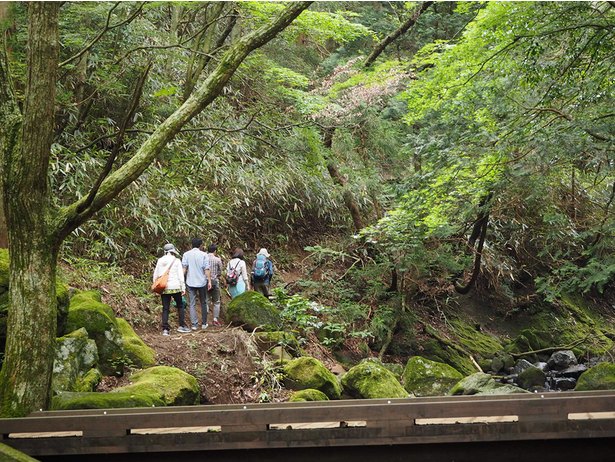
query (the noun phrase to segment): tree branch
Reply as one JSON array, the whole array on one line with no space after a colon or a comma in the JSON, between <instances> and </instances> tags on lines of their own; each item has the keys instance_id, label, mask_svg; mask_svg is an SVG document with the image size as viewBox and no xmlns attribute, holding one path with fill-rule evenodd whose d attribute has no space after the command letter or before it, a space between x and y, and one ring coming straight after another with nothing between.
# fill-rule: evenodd
<instances>
[{"instance_id":1,"label":"tree branch","mask_svg":"<svg viewBox=\"0 0 615 462\"><path fill-rule=\"evenodd\" d=\"M112 151L108 158L104 167L84 202L80 203L77 209L77 214L81 213L89 207L93 201L103 181L111 172L114 163L123 141L124 136L128 125L133 117L138 107L145 81L153 63L150 61L137 81L129 106L116 137Z\"/></svg>"},{"instance_id":2,"label":"tree branch","mask_svg":"<svg viewBox=\"0 0 615 462\"><path fill-rule=\"evenodd\" d=\"M544 112L548 112L556 114L557 116L566 120L570 122L574 122L574 119L568 114L562 111L555 108L543 108L538 107L530 109L533 112L537 112L539 113ZM580 127L584 132L597 139L601 141L610 142L611 138L608 137L595 132L592 130L586 128Z\"/></svg>"},{"instance_id":3,"label":"tree branch","mask_svg":"<svg viewBox=\"0 0 615 462\"><path fill-rule=\"evenodd\" d=\"M83 54L87 52L109 31L122 26L131 22L139 15L145 3L141 3L138 7L136 11L132 14L125 20L117 24L110 26L110 21L112 12L119 6L120 2L117 2L109 11L107 16L105 25L102 31L83 49L80 52L64 61L59 64L59 67L62 67L80 58Z\"/></svg>"},{"instance_id":4,"label":"tree branch","mask_svg":"<svg viewBox=\"0 0 615 462\"><path fill-rule=\"evenodd\" d=\"M140 176L184 126L218 97L239 66L252 51L262 46L271 40L280 32L293 22L312 2L292 2L271 22L242 37L225 52L217 66L187 100L156 129L126 163L107 177L102 183L95 197L87 207L80 207L85 197L61 209L56 222L56 231L58 238L62 239L106 205L123 190Z\"/></svg>"},{"instance_id":5,"label":"tree branch","mask_svg":"<svg viewBox=\"0 0 615 462\"><path fill-rule=\"evenodd\" d=\"M428 8L435 2L432 1L425 1L420 6L401 26L376 45L374 49L363 64L364 67L369 67L385 49L392 42L405 33L415 24L418 19L425 11Z\"/></svg>"}]
</instances>

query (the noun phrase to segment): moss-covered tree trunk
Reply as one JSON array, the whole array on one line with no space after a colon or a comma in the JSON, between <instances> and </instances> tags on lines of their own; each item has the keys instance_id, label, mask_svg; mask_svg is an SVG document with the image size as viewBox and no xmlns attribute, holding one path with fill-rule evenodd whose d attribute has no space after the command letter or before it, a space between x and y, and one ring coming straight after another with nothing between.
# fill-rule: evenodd
<instances>
[{"instance_id":1,"label":"moss-covered tree trunk","mask_svg":"<svg viewBox=\"0 0 615 462\"><path fill-rule=\"evenodd\" d=\"M25 414L36 408L46 408L52 367L52 347L56 334L55 274L58 243L50 231L51 210L47 179L51 144L53 139L53 127L58 54L58 2L29 4L29 40L27 89L23 107L24 115L19 134L17 130L19 125L15 107L11 107L9 88L3 96L6 110L12 121L12 135L3 140L3 166L4 206L7 220L10 257L9 306L5 359L0 379L1 410L3 415L15 416Z\"/></svg>"},{"instance_id":2,"label":"moss-covered tree trunk","mask_svg":"<svg viewBox=\"0 0 615 462\"><path fill-rule=\"evenodd\" d=\"M55 92L58 66L58 2L37 2L28 4L28 73L22 117L11 92L9 74L4 58L0 56L0 173L7 224L10 260L9 309L5 358L0 376L0 416L20 416L47 406L53 359L53 344L56 333L56 313L55 280L58 252L64 238L100 210L143 173L181 129L217 97L243 61L251 52L267 43L292 22L311 2L290 3L278 17L250 34L246 34L227 50L209 76L179 108L165 120L128 161L107 176L100 185L75 203L59 210L53 209L47 180L54 125Z\"/></svg>"}]
</instances>

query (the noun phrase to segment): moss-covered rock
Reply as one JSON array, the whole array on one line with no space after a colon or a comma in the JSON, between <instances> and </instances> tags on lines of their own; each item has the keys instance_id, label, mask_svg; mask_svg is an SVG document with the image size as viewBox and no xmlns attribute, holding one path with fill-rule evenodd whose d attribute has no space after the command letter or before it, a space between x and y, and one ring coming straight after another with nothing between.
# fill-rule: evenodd
<instances>
[{"instance_id":1,"label":"moss-covered rock","mask_svg":"<svg viewBox=\"0 0 615 462\"><path fill-rule=\"evenodd\" d=\"M450 321L453 332L457 338L457 342L463 349L471 354L477 360L485 358L491 358L495 352L502 349L502 344L498 338L485 332L478 326L467 322L461 319L453 319Z\"/></svg>"},{"instance_id":2,"label":"moss-covered rock","mask_svg":"<svg viewBox=\"0 0 615 462\"><path fill-rule=\"evenodd\" d=\"M62 392L52 398L51 410L93 409L116 408L151 407L161 407L165 405L164 401L158 397L147 393L142 394L129 392L111 392L107 393L87 392L80 393L76 392Z\"/></svg>"},{"instance_id":3,"label":"moss-covered rock","mask_svg":"<svg viewBox=\"0 0 615 462\"><path fill-rule=\"evenodd\" d=\"M35 459L22 452L0 442L0 461L5 462L37 462L37 459Z\"/></svg>"},{"instance_id":4,"label":"moss-covered rock","mask_svg":"<svg viewBox=\"0 0 615 462\"><path fill-rule=\"evenodd\" d=\"M86 329L81 328L65 336L56 339L55 354L53 368L51 389L55 392L62 391L75 391L74 386L98 361L98 353L96 344L93 340L89 339Z\"/></svg>"},{"instance_id":5,"label":"moss-covered rock","mask_svg":"<svg viewBox=\"0 0 615 462\"><path fill-rule=\"evenodd\" d=\"M505 349L510 352L519 353L554 347L566 347L570 346L577 358L601 356L612 349L614 345L612 340L615 336L614 329L592 311L580 297L564 297L555 304L551 305L545 305L530 318L531 326L521 330L519 334ZM524 356L531 361L548 359L535 356Z\"/></svg>"},{"instance_id":6,"label":"moss-covered rock","mask_svg":"<svg viewBox=\"0 0 615 462\"><path fill-rule=\"evenodd\" d=\"M186 405L193 405L199 403L200 392L197 379L191 375L177 368L166 366L157 366L134 373L130 378L132 384L118 388L109 393L131 393L140 396L150 396L161 400L164 404L169 406Z\"/></svg>"},{"instance_id":7,"label":"moss-covered rock","mask_svg":"<svg viewBox=\"0 0 615 462\"><path fill-rule=\"evenodd\" d=\"M431 396L446 395L451 388L463 378L463 375L455 369L447 364L436 362L419 356L415 356L409 359L403 373L403 384L406 391L417 396Z\"/></svg>"},{"instance_id":8,"label":"moss-covered rock","mask_svg":"<svg viewBox=\"0 0 615 462\"><path fill-rule=\"evenodd\" d=\"M518 377L517 382L519 386L525 389L529 390L535 387L544 387L546 379L546 375L544 371L535 366L531 366L520 373Z\"/></svg>"},{"instance_id":9,"label":"moss-covered rock","mask_svg":"<svg viewBox=\"0 0 615 462\"><path fill-rule=\"evenodd\" d=\"M494 378L488 374L478 372L462 379L450 390L450 395L492 395L518 393L529 393L529 392L521 388L496 382Z\"/></svg>"},{"instance_id":10,"label":"moss-covered rock","mask_svg":"<svg viewBox=\"0 0 615 462\"><path fill-rule=\"evenodd\" d=\"M143 342L143 341L134 331L128 322L124 319L120 318L116 318L117 325L122 337L122 343L123 349L128 360L131 364L139 368L146 368L155 365L155 351Z\"/></svg>"},{"instance_id":11,"label":"moss-covered rock","mask_svg":"<svg viewBox=\"0 0 615 462\"><path fill-rule=\"evenodd\" d=\"M275 306L263 295L259 292L251 291L247 291L242 294L234 298L228 305L226 311L226 316L234 325L243 327L245 329L251 331L257 328L257 327L267 331L274 331L278 330L281 323L279 312Z\"/></svg>"},{"instance_id":12,"label":"moss-covered rock","mask_svg":"<svg viewBox=\"0 0 615 462\"><path fill-rule=\"evenodd\" d=\"M378 398L404 398L408 397L408 393L401 384L394 374L386 368L377 360L366 360L351 368L342 378L342 385L345 392L354 397L367 399Z\"/></svg>"},{"instance_id":13,"label":"moss-covered rock","mask_svg":"<svg viewBox=\"0 0 615 462\"><path fill-rule=\"evenodd\" d=\"M296 391L292 393L289 399L289 402L296 402L319 401L325 401L330 399L324 393L319 390L313 389L306 389L304 390Z\"/></svg>"},{"instance_id":14,"label":"moss-covered rock","mask_svg":"<svg viewBox=\"0 0 615 462\"><path fill-rule=\"evenodd\" d=\"M70 303L66 329L72 331L83 327L87 330L89 337L95 341L98 348L99 364L102 372L106 375L121 374L126 360L123 348L123 339L119 329L112 309L107 305L101 302L100 293L93 291L86 291L73 296Z\"/></svg>"},{"instance_id":15,"label":"moss-covered rock","mask_svg":"<svg viewBox=\"0 0 615 462\"><path fill-rule=\"evenodd\" d=\"M278 346L282 346L284 350L292 353L297 357L300 353L300 349L298 340L293 333L281 331L270 331L266 332L257 332L255 335L255 341L261 352L266 352Z\"/></svg>"},{"instance_id":16,"label":"moss-covered rock","mask_svg":"<svg viewBox=\"0 0 615 462\"><path fill-rule=\"evenodd\" d=\"M92 368L84 375L79 377L73 387L74 392L89 392L93 391L100 382L102 378L102 374L98 368Z\"/></svg>"},{"instance_id":17,"label":"moss-covered rock","mask_svg":"<svg viewBox=\"0 0 615 462\"><path fill-rule=\"evenodd\" d=\"M575 391L606 390L611 390L615 389L615 364L606 362L597 365L584 372L578 379Z\"/></svg>"},{"instance_id":18,"label":"moss-covered rock","mask_svg":"<svg viewBox=\"0 0 615 462\"><path fill-rule=\"evenodd\" d=\"M435 338L430 338L424 342L421 353L422 356L431 360L451 365L453 367L464 374L470 374L474 372L476 368L467 355L462 355L459 351L444 344Z\"/></svg>"},{"instance_id":19,"label":"moss-covered rock","mask_svg":"<svg viewBox=\"0 0 615 462\"><path fill-rule=\"evenodd\" d=\"M302 357L289 361L284 365L283 369L285 376L284 381L285 387L295 390L314 389L319 390L332 399L339 399L342 391L341 386L334 374L329 371L320 361L312 357Z\"/></svg>"}]
</instances>

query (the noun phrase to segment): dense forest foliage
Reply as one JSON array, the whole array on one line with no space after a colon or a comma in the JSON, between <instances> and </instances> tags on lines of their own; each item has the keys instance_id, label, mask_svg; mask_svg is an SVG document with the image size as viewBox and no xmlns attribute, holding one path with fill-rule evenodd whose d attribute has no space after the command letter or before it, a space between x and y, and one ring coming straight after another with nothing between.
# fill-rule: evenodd
<instances>
[{"instance_id":1,"label":"dense forest foliage","mask_svg":"<svg viewBox=\"0 0 615 462\"><path fill-rule=\"evenodd\" d=\"M615 176L614 69L615 9L612 2L316 2L241 60L220 91L181 126L142 174L136 175L123 191L60 240L59 257L70 266L92 260L119 266L136 276L150 275L152 258L166 241L187 248L192 235L219 244L224 253L235 247L275 249L279 269L293 268L306 256L303 270L319 277L299 279L292 289L339 310L330 315L329 328L372 339L372 348L384 354L409 305L442 306L457 293L477 292L505 315L540 300L553 301L571 292L602 300L612 296L615 277ZM108 176L127 165L164 123L223 67L239 40L268 26L288 5L264 2L65 2L59 9L59 53L47 182L51 207L63 211L97 193ZM19 111L25 111L31 69L27 68L29 8L27 2L0 5L4 45L0 75ZM30 194L12 188L6 156L11 133L2 129L4 194ZM6 90L2 90L2 117L8 122Z\"/></svg>"}]
</instances>

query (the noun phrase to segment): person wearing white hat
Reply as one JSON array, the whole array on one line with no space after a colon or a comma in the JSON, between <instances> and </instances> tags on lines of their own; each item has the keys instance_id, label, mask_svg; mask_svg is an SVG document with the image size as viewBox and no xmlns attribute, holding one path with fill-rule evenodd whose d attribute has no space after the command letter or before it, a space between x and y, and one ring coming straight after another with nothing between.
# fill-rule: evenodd
<instances>
[{"instance_id":1,"label":"person wearing white hat","mask_svg":"<svg viewBox=\"0 0 615 462\"><path fill-rule=\"evenodd\" d=\"M274 273L273 264L269 258L270 256L266 248L261 248L258 253L253 263L251 276L253 288L254 291L260 292L266 297L270 297L270 283Z\"/></svg>"},{"instance_id":2,"label":"person wearing white hat","mask_svg":"<svg viewBox=\"0 0 615 462\"><path fill-rule=\"evenodd\" d=\"M170 326L168 321L171 301L172 297L179 311L179 322L180 326L177 330L182 333L190 332L190 329L185 326L185 312L182 297L185 293L184 271L181 262L175 255L179 255L174 245L169 243L164 246L164 255L158 259L153 275L153 281L164 274L167 270L169 271L167 284L165 289L161 295L161 299L163 308L162 315L162 323L163 335L169 336Z\"/></svg>"}]
</instances>

